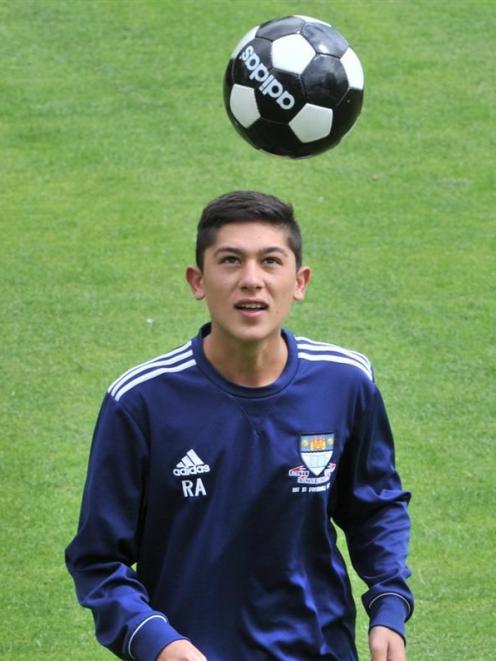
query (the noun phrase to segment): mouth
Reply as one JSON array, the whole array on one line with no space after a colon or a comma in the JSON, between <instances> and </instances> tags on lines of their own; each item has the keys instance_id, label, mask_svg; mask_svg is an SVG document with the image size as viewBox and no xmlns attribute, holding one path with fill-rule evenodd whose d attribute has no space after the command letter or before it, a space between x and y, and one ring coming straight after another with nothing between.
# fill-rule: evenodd
<instances>
[{"instance_id":1,"label":"mouth","mask_svg":"<svg viewBox=\"0 0 496 661\"><path fill-rule=\"evenodd\" d=\"M251 316L259 314L264 311L268 309L268 305L262 301L240 301L235 303L234 307L238 310L245 315L249 315Z\"/></svg>"},{"instance_id":2,"label":"mouth","mask_svg":"<svg viewBox=\"0 0 496 661\"><path fill-rule=\"evenodd\" d=\"M239 303L235 303L234 306L237 310L244 310L248 312L259 312L262 310L266 310L269 306L261 301L240 301Z\"/></svg>"}]
</instances>

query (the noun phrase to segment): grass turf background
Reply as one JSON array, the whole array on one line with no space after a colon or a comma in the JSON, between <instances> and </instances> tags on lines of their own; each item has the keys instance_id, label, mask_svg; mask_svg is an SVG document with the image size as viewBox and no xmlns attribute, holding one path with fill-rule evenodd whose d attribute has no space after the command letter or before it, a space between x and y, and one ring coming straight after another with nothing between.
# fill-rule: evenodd
<instances>
[{"instance_id":1,"label":"grass turf background","mask_svg":"<svg viewBox=\"0 0 496 661\"><path fill-rule=\"evenodd\" d=\"M1 0L0 5L0 95L2 384L1 389L1 587L0 658L99 659L110 656L94 642L90 615L75 604L72 585L63 565L63 550L75 530L91 432L104 389L123 369L185 341L205 318L205 310L191 299L183 279L184 264L192 260L195 224L202 206L215 195L236 188L258 188L292 200L304 232L306 259L316 272L307 301L296 308L287 325L301 333L361 350L371 356L396 435L398 463L405 485L412 490L413 539L410 561L418 607L409 627L409 660L493 659L496 636L491 620L495 586L494 407L495 348L493 178L495 83L491 52L494 39L494 12L489 2L323 1L177 2L170 0ZM230 127L222 105L222 75L233 46L246 30L265 19L300 12L327 20L348 37L365 64L366 102L357 126L338 148L315 159L294 162L271 158L248 147ZM358 633L360 656L367 659L366 620L360 610ZM353 577L357 597L363 589L359 579Z\"/></svg>"}]
</instances>

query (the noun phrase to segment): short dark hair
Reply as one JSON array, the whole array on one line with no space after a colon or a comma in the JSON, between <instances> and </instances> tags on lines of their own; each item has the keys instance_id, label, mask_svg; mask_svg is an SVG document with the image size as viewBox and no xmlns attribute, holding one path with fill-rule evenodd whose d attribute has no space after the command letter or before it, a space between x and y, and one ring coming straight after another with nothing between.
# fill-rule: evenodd
<instances>
[{"instance_id":1,"label":"short dark hair","mask_svg":"<svg viewBox=\"0 0 496 661\"><path fill-rule=\"evenodd\" d=\"M295 256L297 268L302 265L302 239L300 229L294 217L292 206L274 196L255 191L234 191L220 196L213 200L204 208L197 227L196 254L196 263L199 268L203 269L203 259L205 250L214 243L219 229L226 224L238 222L260 221L286 230L288 237L288 244Z\"/></svg>"}]
</instances>

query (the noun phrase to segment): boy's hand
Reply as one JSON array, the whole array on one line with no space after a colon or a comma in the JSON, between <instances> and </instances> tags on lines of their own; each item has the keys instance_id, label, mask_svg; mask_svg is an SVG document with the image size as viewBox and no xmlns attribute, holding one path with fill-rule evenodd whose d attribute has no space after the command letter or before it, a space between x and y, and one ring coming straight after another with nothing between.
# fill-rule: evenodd
<instances>
[{"instance_id":1,"label":"boy's hand","mask_svg":"<svg viewBox=\"0 0 496 661\"><path fill-rule=\"evenodd\" d=\"M382 626L375 626L370 630L369 639L369 646L371 654L371 661L406 661L405 645L402 637L392 630Z\"/></svg>"},{"instance_id":2,"label":"boy's hand","mask_svg":"<svg viewBox=\"0 0 496 661\"><path fill-rule=\"evenodd\" d=\"M164 648L163 649L157 658L157 661L207 661L206 657L195 647L187 640L178 640L171 643Z\"/></svg>"}]
</instances>

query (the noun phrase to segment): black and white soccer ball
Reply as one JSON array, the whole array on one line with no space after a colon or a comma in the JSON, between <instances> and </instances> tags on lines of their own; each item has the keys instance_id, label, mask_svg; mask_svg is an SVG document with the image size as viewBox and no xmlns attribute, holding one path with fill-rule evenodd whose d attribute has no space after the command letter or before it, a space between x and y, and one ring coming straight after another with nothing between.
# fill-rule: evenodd
<instances>
[{"instance_id":1,"label":"black and white soccer ball","mask_svg":"<svg viewBox=\"0 0 496 661\"><path fill-rule=\"evenodd\" d=\"M237 131L254 147L280 156L299 158L313 156L337 145L354 124L361 110L364 90L364 74L359 58L343 36L326 23L310 17L295 15L269 21L253 28L244 36L233 51L226 70L224 82L224 99L227 113Z\"/></svg>"}]
</instances>

